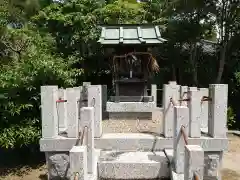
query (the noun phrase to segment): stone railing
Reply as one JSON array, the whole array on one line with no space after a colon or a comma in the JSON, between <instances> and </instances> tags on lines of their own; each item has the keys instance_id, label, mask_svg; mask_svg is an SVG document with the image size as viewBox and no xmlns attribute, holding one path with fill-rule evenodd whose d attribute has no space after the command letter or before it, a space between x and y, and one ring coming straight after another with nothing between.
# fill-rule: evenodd
<instances>
[{"instance_id":1,"label":"stone railing","mask_svg":"<svg viewBox=\"0 0 240 180\"><path fill-rule=\"evenodd\" d=\"M173 137L174 133L173 125L174 123L174 106L179 106L188 107L189 121L187 124L190 128L189 129L189 137L197 138L201 136L201 130L205 129L211 137L220 137L218 138L226 137L227 131L226 125L227 119L227 105L228 89L228 85L224 84L213 84L209 85L209 88L202 88L182 86L178 85L174 82L169 82L169 84L165 84L163 92L163 131L165 137Z\"/></svg>"},{"instance_id":2,"label":"stone railing","mask_svg":"<svg viewBox=\"0 0 240 180\"><path fill-rule=\"evenodd\" d=\"M104 93L106 90L106 86L98 85L91 85L84 82L83 86L64 89L58 89L58 86L41 86L41 98L42 120L42 138L53 138L58 136L63 135L70 138L74 138L78 137L79 131L81 129L80 124L81 124L80 109L87 106L95 108L94 119L95 132L94 137L101 137L102 131L102 115L106 108L106 93Z\"/></svg>"}]
</instances>

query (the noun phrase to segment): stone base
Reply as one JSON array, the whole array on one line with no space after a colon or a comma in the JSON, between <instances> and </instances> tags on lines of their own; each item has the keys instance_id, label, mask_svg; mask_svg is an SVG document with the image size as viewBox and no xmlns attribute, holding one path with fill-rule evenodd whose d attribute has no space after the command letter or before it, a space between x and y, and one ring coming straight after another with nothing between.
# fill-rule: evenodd
<instances>
[{"instance_id":1,"label":"stone base","mask_svg":"<svg viewBox=\"0 0 240 180\"><path fill-rule=\"evenodd\" d=\"M165 138L161 136L155 136L151 134L137 133L107 133L109 134L104 134L99 138L95 138L94 144L96 149L111 150L115 149L116 150L127 151L125 150L132 151L149 151L153 150L160 151L166 149L173 149L173 138ZM40 151L69 151L75 145L78 140L77 138L67 138L60 136L57 138L53 138L43 139L45 138L40 139ZM199 145L206 151L226 151L228 148L228 138L214 138L203 136L199 138L188 138L189 144Z\"/></svg>"},{"instance_id":2,"label":"stone base","mask_svg":"<svg viewBox=\"0 0 240 180\"><path fill-rule=\"evenodd\" d=\"M138 120L136 119L143 120L151 120L152 118L152 113L148 112L109 112L109 119L112 120Z\"/></svg>"},{"instance_id":3,"label":"stone base","mask_svg":"<svg viewBox=\"0 0 240 180\"><path fill-rule=\"evenodd\" d=\"M65 151L66 152L57 152L51 151L53 152L45 152L47 166L48 172L48 180L70 180L71 176L69 159L69 152ZM87 179L90 180L98 180L97 167L97 162L99 161L100 151L101 150L95 149L94 171L93 174L88 174Z\"/></svg>"}]
</instances>

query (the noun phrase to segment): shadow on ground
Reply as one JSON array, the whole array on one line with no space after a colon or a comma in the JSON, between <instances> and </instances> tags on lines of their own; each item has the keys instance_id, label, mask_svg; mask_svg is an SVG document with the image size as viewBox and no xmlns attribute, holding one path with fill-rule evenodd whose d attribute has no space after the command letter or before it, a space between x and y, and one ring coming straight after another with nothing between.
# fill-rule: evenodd
<instances>
[{"instance_id":1,"label":"shadow on ground","mask_svg":"<svg viewBox=\"0 0 240 180\"><path fill-rule=\"evenodd\" d=\"M10 175L8 174L19 176L23 176L27 174L30 170L34 169L38 169L42 167L45 162L45 155L39 151L39 147L38 145L34 145L32 146L14 149L0 149L0 155L1 153L0 160L0 177L4 177ZM42 177L38 177L41 179L46 179L43 174Z\"/></svg>"}]
</instances>

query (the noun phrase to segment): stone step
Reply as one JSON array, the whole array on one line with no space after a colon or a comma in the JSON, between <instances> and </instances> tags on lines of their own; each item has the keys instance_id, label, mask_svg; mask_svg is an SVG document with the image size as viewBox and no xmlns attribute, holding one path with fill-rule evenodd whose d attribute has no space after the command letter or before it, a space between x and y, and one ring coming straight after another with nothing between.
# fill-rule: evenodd
<instances>
[{"instance_id":1,"label":"stone step","mask_svg":"<svg viewBox=\"0 0 240 180\"><path fill-rule=\"evenodd\" d=\"M158 178L163 179L170 177L170 171L168 165L168 160L163 151L155 152L122 152L106 151L102 151L100 157L98 164L98 171L100 179L154 179Z\"/></svg>"}]
</instances>

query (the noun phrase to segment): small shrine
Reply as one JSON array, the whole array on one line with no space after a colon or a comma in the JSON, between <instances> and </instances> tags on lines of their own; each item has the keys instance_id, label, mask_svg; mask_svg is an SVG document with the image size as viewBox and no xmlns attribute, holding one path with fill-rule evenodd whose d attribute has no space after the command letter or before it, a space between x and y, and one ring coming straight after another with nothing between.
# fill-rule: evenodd
<instances>
[{"instance_id":1,"label":"small shrine","mask_svg":"<svg viewBox=\"0 0 240 180\"><path fill-rule=\"evenodd\" d=\"M98 42L102 44L105 50L105 54L110 54L110 61L112 69L113 77L113 83L115 92L115 96L111 96L111 101L131 101L129 102L138 101L150 101L151 97L148 97L147 90L149 79L154 73L159 71L159 66L156 60L153 56L151 52L153 48L166 41L166 40L161 37L159 26L155 25L141 25L124 24L120 25L106 25L102 26L101 36Z\"/></svg>"}]
</instances>

